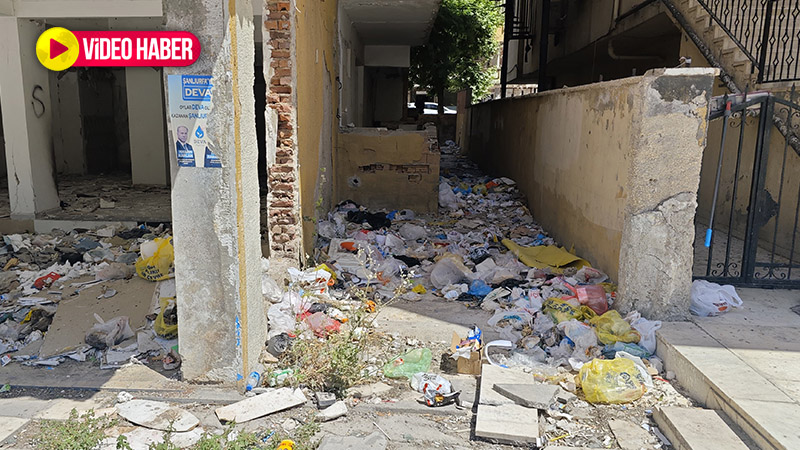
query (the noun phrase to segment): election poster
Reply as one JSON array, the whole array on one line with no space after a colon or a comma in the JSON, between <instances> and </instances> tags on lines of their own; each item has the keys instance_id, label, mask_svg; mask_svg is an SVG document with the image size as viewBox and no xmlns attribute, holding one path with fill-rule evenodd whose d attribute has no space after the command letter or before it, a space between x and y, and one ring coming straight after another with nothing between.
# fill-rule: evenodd
<instances>
[{"instance_id":1,"label":"election poster","mask_svg":"<svg viewBox=\"0 0 800 450\"><path fill-rule=\"evenodd\" d=\"M212 89L211 76L201 75L168 75L168 82L171 146L171 151L176 151L178 166L185 167L218 168L222 167L220 160L214 152L213 140L207 134L207 125L208 115L212 107Z\"/></svg>"}]
</instances>

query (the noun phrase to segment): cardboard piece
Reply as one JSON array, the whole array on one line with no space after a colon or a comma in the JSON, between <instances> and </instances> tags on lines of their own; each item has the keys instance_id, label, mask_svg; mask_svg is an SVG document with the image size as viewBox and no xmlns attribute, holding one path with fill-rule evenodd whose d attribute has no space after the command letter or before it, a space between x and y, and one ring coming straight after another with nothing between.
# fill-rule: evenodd
<instances>
[{"instance_id":1,"label":"cardboard piece","mask_svg":"<svg viewBox=\"0 0 800 450\"><path fill-rule=\"evenodd\" d=\"M66 288L64 300L59 302L57 311L45 336L39 357L45 359L83 346L86 333L96 322L95 313L105 320L120 316L128 316L131 329L135 330L145 325L151 298L155 283L135 277L129 280L116 280L103 282L83 290L76 296L68 298ZM117 290L118 294L110 298L97 299L104 285ZM73 281L86 281L92 279L87 277Z\"/></svg>"},{"instance_id":2,"label":"cardboard piece","mask_svg":"<svg viewBox=\"0 0 800 450\"><path fill-rule=\"evenodd\" d=\"M456 358L456 370L458 374L477 375L481 375L482 369L482 357L483 351L482 350L470 352L470 358L464 358L462 357ZM458 349L458 347L462 340L457 333L454 332L451 341L451 345L450 347L451 353L455 353Z\"/></svg>"}]
</instances>

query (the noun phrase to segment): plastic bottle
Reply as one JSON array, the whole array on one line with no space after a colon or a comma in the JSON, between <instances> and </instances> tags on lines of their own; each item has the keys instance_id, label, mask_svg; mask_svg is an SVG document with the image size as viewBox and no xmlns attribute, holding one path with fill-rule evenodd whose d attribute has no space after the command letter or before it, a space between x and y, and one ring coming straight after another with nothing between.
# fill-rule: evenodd
<instances>
[{"instance_id":1,"label":"plastic bottle","mask_svg":"<svg viewBox=\"0 0 800 450\"><path fill-rule=\"evenodd\" d=\"M250 391L254 388L260 386L261 379L261 375L258 371L254 371L252 372L251 372L247 380L246 389L246 391Z\"/></svg>"}]
</instances>

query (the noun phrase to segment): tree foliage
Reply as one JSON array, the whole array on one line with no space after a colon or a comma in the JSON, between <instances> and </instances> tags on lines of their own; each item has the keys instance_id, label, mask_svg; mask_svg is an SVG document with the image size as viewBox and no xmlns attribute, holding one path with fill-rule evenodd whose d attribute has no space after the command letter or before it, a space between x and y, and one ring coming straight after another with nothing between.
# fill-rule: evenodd
<instances>
[{"instance_id":1,"label":"tree foliage","mask_svg":"<svg viewBox=\"0 0 800 450\"><path fill-rule=\"evenodd\" d=\"M496 80L496 70L488 66L488 62L498 49L497 32L503 21L503 13L499 3L492 0L443 0L437 17L432 28L429 41L423 46L416 47L412 50L410 76L411 81L441 96L446 91L454 92L471 88L475 99L486 95Z\"/></svg>"}]
</instances>

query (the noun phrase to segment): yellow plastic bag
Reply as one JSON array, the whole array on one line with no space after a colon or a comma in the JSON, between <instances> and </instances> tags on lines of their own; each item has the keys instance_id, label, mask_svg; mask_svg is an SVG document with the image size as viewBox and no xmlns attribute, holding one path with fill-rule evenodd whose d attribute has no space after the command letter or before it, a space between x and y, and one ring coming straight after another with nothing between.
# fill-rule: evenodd
<instances>
[{"instance_id":1,"label":"yellow plastic bag","mask_svg":"<svg viewBox=\"0 0 800 450\"><path fill-rule=\"evenodd\" d=\"M578 379L586 399L589 403L627 403L640 399L646 390L642 376L633 361L623 358L617 358L612 360L595 359L583 365L579 373Z\"/></svg>"},{"instance_id":2,"label":"yellow plastic bag","mask_svg":"<svg viewBox=\"0 0 800 450\"><path fill-rule=\"evenodd\" d=\"M597 316L589 307L585 306L576 307L565 301L555 297L547 299L543 304L542 311L550 316L551 318L556 324L564 321L568 321L572 319L576 319L581 321Z\"/></svg>"},{"instance_id":3,"label":"yellow plastic bag","mask_svg":"<svg viewBox=\"0 0 800 450\"><path fill-rule=\"evenodd\" d=\"M606 345L611 345L617 342L630 343L638 343L641 338L639 332L632 328L628 322L624 320L616 310L610 310L602 315L589 319L589 323L594 327L600 342Z\"/></svg>"},{"instance_id":4,"label":"yellow plastic bag","mask_svg":"<svg viewBox=\"0 0 800 450\"><path fill-rule=\"evenodd\" d=\"M176 298L174 297L161 297L159 300L160 306L160 310L154 322L154 330L156 334L164 338L169 339L177 337L178 333L178 327L177 323L172 324L168 324L165 318L165 314L177 306L175 304Z\"/></svg>"},{"instance_id":5,"label":"yellow plastic bag","mask_svg":"<svg viewBox=\"0 0 800 450\"><path fill-rule=\"evenodd\" d=\"M155 252L149 257L144 257L145 251L143 247L149 243L142 244L143 248L143 255L136 261L135 266L137 274L142 278L151 281L160 281L170 278L170 270L174 262L174 251L171 238L157 238L153 241L157 246Z\"/></svg>"}]
</instances>

